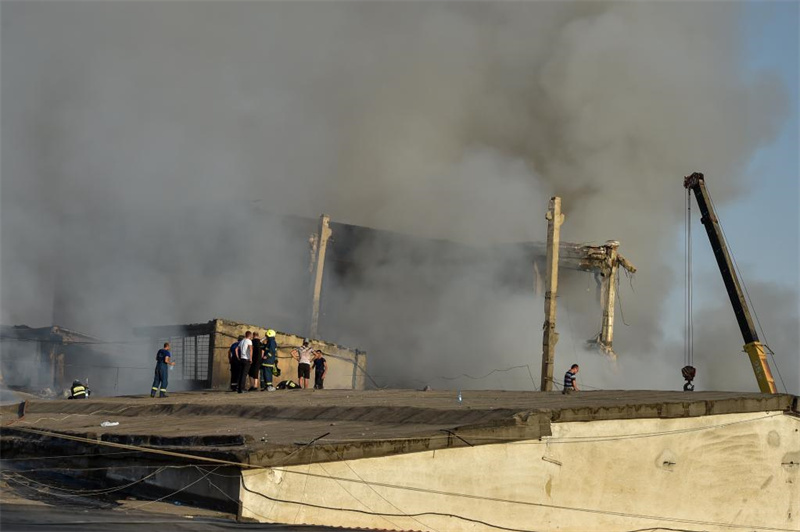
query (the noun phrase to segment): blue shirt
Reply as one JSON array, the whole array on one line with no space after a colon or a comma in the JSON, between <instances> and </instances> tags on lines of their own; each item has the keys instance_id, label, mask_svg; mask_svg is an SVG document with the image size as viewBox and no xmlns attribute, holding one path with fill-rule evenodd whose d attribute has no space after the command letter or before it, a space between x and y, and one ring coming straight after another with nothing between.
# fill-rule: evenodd
<instances>
[{"instance_id":1,"label":"blue shirt","mask_svg":"<svg viewBox=\"0 0 800 532\"><path fill-rule=\"evenodd\" d=\"M315 358L312 362L313 365L315 370L315 373L321 375L325 370L325 363L326 361L324 357L320 357L319 359Z\"/></svg>"},{"instance_id":2,"label":"blue shirt","mask_svg":"<svg viewBox=\"0 0 800 532\"><path fill-rule=\"evenodd\" d=\"M571 370L567 371L564 377L564 389L573 389L573 383L575 379L575 374Z\"/></svg>"},{"instance_id":3,"label":"blue shirt","mask_svg":"<svg viewBox=\"0 0 800 532\"><path fill-rule=\"evenodd\" d=\"M165 364L166 362L166 358L171 358L171 352L165 349L160 349L156 355L156 359L158 364Z\"/></svg>"},{"instance_id":4,"label":"blue shirt","mask_svg":"<svg viewBox=\"0 0 800 532\"><path fill-rule=\"evenodd\" d=\"M237 341L233 343L229 349L229 360L233 360L237 358L236 355L236 350L239 344L239 341Z\"/></svg>"}]
</instances>

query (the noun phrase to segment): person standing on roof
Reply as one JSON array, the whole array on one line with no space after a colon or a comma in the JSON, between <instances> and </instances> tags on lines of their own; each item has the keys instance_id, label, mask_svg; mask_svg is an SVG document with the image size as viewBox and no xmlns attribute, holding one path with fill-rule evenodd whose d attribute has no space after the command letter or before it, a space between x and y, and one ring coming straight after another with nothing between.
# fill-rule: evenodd
<instances>
[{"instance_id":1,"label":"person standing on roof","mask_svg":"<svg viewBox=\"0 0 800 532\"><path fill-rule=\"evenodd\" d=\"M324 379L327 373L327 362L321 350L315 350L313 364L315 372L314 389L323 389L324 385Z\"/></svg>"},{"instance_id":2,"label":"person standing on roof","mask_svg":"<svg viewBox=\"0 0 800 532\"><path fill-rule=\"evenodd\" d=\"M248 330L245 334L245 338L239 343L239 349L238 349L240 365L239 370L240 372L237 392L242 393L248 389L248 375L252 359L252 332Z\"/></svg>"},{"instance_id":3,"label":"person standing on roof","mask_svg":"<svg viewBox=\"0 0 800 532\"><path fill-rule=\"evenodd\" d=\"M579 371L579 364L573 364L570 369L566 372L564 377L563 394L568 394L579 391L577 383L576 376Z\"/></svg>"},{"instance_id":4,"label":"person standing on roof","mask_svg":"<svg viewBox=\"0 0 800 532\"><path fill-rule=\"evenodd\" d=\"M266 337L264 345L265 348L263 361L261 369L262 385L262 389L269 391L274 391L273 380L273 376L281 374L277 368L277 345L275 337L276 333L273 329L266 330Z\"/></svg>"},{"instance_id":5,"label":"person standing on roof","mask_svg":"<svg viewBox=\"0 0 800 532\"><path fill-rule=\"evenodd\" d=\"M291 354L298 362L298 378L300 387L304 389L308 387L308 382L310 378L310 372L311 362L314 357L314 351L309 345L309 339L304 339L301 347L292 350Z\"/></svg>"},{"instance_id":6,"label":"person standing on roof","mask_svg":"<svg viewBox=\"0 0 800 532\"><path fill-rule=\"evenodd\" d=\"M235 391L238 389L239 373L240 362L238 348L239 350L239 343L244 339L244 335L240 335L237 340L230 346L228 355L231 375L230 388L231 391Z\"/></svg>"},{"instance_id":7,"label":"person standing on roof","mask_svg":"<svg viewBox=\"0 0 800 532\"><path fill-rule=\"evenodd\" d=\"M251 366L249 370L249 375L252 380L252 384L248 391L259 391L259 379L262 361L263 351L264 347L262 343L258 332L254 332L252 340L253 347L252 348L252 357Z\"/></svg>"},{"instance_id":8,"label":"person standing on roof","mask_svg":"<svg viewBox=\"0 0 800 532\"><path fill-rule=\"evenodd\" d=\"M155 375L151 391L151 397L156 397L156 393L159 392L159 397L163 398L168 396L166 394L168 383L168 374L169 366L175 366L175 363L171 361L170 343L165 341L163 348L157 352L156 359Z\"/></svg>"}]
</instances>

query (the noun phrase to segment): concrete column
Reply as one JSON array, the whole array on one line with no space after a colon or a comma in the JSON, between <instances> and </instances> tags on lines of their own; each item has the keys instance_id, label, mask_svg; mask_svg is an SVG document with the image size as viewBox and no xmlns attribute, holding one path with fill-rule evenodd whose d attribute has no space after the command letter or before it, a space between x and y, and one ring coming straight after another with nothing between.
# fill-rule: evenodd
<instances>
[{"instance_id":1,"label":"concrete column","mask_svg":"<svg viewBox=\"0 0 800 532\"><path fill-rule=\"evenodd\" d=\"M65 388L67 384L65 376L65 353L60 353L57 357L56 372L57 370L56 385L56 389L61 389Z\"/></svg>"},{"instance_id":2,"label":"concrete column","mask_svg":"<svg viewBox=\"0 0 800 532\"><path fill-rule=\"evenodd\" d=\"M607 254L606 263L603 274L602 291L603 319L599 341L599 345L604 354L613 359L616 358L613 348L614 313L616 293L616 278L618 270L618 252L619 242L614 241L610 241L605 244Z\"/></svg>"},{"instance_id":3,"label":"concrete column","mask_svg":"<svg viewBox=\"0 0 800 532\"><path fill-rule=\"evenodd\" d=\"M545 284L546 288L545 297L545 314L541 376L541 391L549 391L553 390L553 380L555 345L559 339L556 330L556 301L558 278L559 244L560 240L560 227L564 220L564 216L561 212L561 197L552 197L549 204L549 208L546 217L548 221L548 230L546 260L547 267Z\"/></svg>"},{"instance_id":4,"label":"concrete column","mask_svg":"<svg viewBox=\"0 0 800 532\"><path fill-rule=\"evenodd\" d=\"M56 370L57 354L56 350L56 346L54 343L50 345L48 354L49 358L50 368L49 386L52 390L56 391L57 375Z\"/></svg>"},{"instance_id":5,"label":"concrete column","mask_svg":"<svg viewBox=\"0 0 800 532\"><path fill-rule=\"evenodd\" d=\"M327 243L332 233L329 226L330 216L323 214L320 218L320 223L317 235L315 251L312 261L312 305L311 320L309 334L310 338L317 338L318 334L319 312L324 268Z\"/></svg>"}]
</instances>

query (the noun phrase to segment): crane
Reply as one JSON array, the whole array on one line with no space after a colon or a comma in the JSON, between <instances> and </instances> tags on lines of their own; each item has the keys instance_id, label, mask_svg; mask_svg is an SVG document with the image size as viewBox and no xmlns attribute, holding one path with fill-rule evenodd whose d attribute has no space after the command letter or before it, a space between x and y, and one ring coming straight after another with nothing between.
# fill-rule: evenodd
<instances>
[{"instance_id":1,"label":"crane","mask_svg":"<svg viewBox=\"0 0 800 532\"><path fill-rule=\"evenodd\" d=\"M745 343L744 350L748 355L760 389L761 393L778 393L767 358L766 348L759 340L758 334L730 256L720 224L706 187L703 174L695 172L684 178L684 186L690 193L694 193L701 215L701 221L705 228L716 260L719 268L741 332Z\"/></svg>"}]
</instances>

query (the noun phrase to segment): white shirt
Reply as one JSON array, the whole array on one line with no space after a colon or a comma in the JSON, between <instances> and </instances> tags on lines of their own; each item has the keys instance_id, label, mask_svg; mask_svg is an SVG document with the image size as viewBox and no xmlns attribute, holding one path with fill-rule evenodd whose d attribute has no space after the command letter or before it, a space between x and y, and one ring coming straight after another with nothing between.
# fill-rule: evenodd
<instances>
[{"instance_id":1,"label":"white shirt","mask_svg":"<svg viewBox=\"0 0 800 532\"><path fill-rule=\"evenodd\" d=\"M239 347L240 353L240 358L244 360L251 360L252 345L252 341L246 338L240 341Z\"/></svg>"},{"instance_id":2,"label":"white shirt","mask_svg":"<svg viewBox=\"0 0 800 532\"><path fill-rule=\"evenodd\" d=\"M314 350L310 347L305 347L301 346L298 350L299 359L299 363L307 364L311 365L311 361L314 356Z\"/></svg>"}]
</instances>

